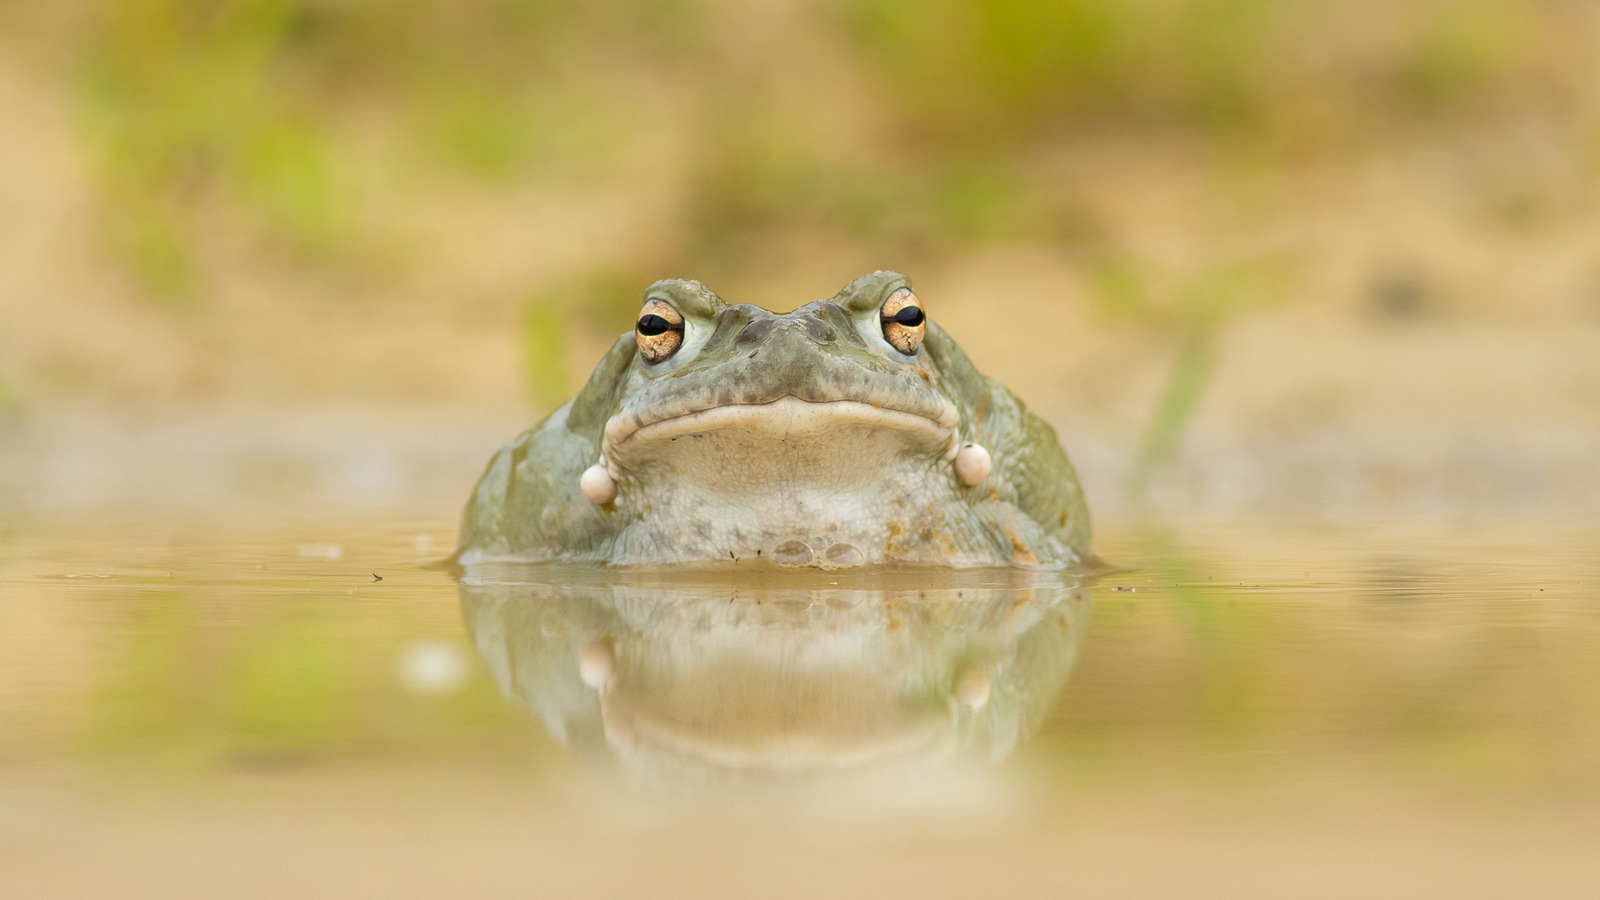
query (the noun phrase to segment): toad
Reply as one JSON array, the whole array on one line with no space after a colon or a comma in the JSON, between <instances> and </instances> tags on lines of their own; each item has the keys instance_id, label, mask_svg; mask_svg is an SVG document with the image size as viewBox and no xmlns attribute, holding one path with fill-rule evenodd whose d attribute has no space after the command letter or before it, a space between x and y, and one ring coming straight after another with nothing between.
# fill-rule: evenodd
<instances>
[{"instance_id":1,"label":"toad","mask_svg":"<svg viewBox=\"0 0 1600 900\"><path fill-rule=\"evenodd\" d=\"M695 280L662 280L646 289L633 330L619 337L575 398L498 451L479 482L464 513L458 557L463 564L495 559L585 561L619 565L742 562L838 567L883 564L1091 567L1090 519L1078 478L1053 429L1002 385L980 373L951 337L932 321L906 275L882 271L860 277L834 296L781 315L744 303L730 305Z\"/></svg>"}]
</instances>

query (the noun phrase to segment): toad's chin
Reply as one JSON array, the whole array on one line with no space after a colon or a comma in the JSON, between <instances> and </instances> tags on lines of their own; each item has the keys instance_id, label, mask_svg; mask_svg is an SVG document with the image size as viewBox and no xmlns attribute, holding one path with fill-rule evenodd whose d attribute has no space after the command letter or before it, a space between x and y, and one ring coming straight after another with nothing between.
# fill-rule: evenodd
<instances>
[{"instance_id":1,"label":"toad's chin","mask_svg":"<svg viewBox=\"0 0 1600 900\"><path fill-rule=\"evenodd\" d=\"M934 418L851 400L812 402L789 397L764 404L717 406L630 429L617 418L608 423L603 447L608 466L622 482L636 482L666 475L691 479L703 490L715 493L736 493L786 486L847 487L871 480L896 463L910 458L951 459L959 447L954 407Z\"/></svg>"}]
</instances>

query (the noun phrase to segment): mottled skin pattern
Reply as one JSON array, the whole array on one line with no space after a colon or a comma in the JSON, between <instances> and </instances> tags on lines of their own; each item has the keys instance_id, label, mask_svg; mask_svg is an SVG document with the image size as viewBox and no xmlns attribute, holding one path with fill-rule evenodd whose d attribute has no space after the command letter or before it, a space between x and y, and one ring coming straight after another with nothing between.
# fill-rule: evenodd
<instances>
[{"instance_id":1,"label":"mottled skin pattern","mask_svg":"<svg viewBox=\"0 0 1600 900\"><path fill-rule=\"evenodd\" d=\"M879 271L854 281L833 297L780 316L746 304L728 305L697 281L658 281L645 295L669 302L685 319L683 345L670 359L650 364L641 356L632 331L618 339L576 398L506 445L489 464L464 513L459 556L463 564L492 559L591 561L630 564L765 560L826 566L893 563L957 566L1090 564L1090 520L1078 479L1053 430L1006 388L979 373L952 339L930 320L916 352L904 355L884 338L879 311L886 297L910 284L905 275ZM983 445L992 457L992 472L977 485L965 486L951 468L956 448L968 442ZM596 505L579 490L580 474L599 462L617 481L613 500Z\"/></svg>"}]
</instances>

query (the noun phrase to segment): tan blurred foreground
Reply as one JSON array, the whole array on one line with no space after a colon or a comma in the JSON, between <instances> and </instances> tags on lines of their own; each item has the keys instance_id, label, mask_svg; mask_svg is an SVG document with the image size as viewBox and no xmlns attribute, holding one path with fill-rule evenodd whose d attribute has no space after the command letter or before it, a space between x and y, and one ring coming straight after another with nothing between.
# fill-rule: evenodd
<instances>
[{"instance_id":1,"label":"tan blurred foreground","mask_svg":"<svg viewBox=\"0 0 1600 900\"><path fill-rule=\"evenodd\" d=\"M990 787L983 799L945 805L923 797L918 808L857 813L723 809L686 817L673 809L630 812L631 798L579 780L561 787L456 770L238 777L157 796L59 788L51 778L6 778L0 859L9 896L42 898L379 897L502 894L572 897L934 897L1007 896L1407 898L1580 897L1600 886L1600 862L1591 851L1600 812L1562 799L1471 802L1386 790L1346 771L1307 791L1146 785L1131 796L1073 796L1044 803L1020 790Z\"/></svg>"}]
</instances>

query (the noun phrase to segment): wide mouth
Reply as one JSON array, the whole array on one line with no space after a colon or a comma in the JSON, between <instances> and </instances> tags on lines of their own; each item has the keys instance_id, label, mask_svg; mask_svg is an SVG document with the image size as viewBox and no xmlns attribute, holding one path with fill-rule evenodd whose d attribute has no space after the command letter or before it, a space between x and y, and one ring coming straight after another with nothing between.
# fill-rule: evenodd
<instances>
[{"instance_id":1,"label":"wide mouth","mask_svg":"<svg viewBox=\"0 0 1600 900\"><path fill-rule=\"evenodd\" d=\"M853 400L811 401L788 396L768 403L718 406L669 417L642 426L636 416L621 413L607 422L603 448L609 462L622 464L645 449L686 438L735 433L780 446L790 443L809 443L833 437L858 438L864 433L893 434L895 443L952 458L959 446L956 428L958 414L954 406L945 400L935 417Z\"/></svg>"}]
</instances>

